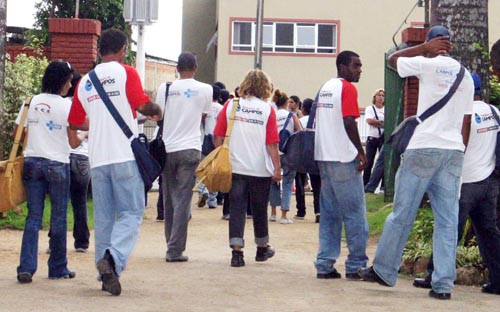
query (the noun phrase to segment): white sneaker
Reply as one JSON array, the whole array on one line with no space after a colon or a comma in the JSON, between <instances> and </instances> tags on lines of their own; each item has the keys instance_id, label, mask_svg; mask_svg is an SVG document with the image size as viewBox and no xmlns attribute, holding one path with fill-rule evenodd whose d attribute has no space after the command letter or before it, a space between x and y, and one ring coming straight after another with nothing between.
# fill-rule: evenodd
<instances>
[{"instance_id":1,"label":"white sneaker","mask_svg":"<svg viewBox=\"0 0 500 312\"><path fill-rule=\"evenodd\" d=\"M272 215L269 217L269 221L275 222L277 219L276 220L276 215Z\"/></svg>"},{"instance_id":2,"label":"white sneaker","mask_svg":"<svg viewBox=\"0 0 500 312\"><path fill-rule=\"evenodd\" d=\"M280 222L278 223L283 224L293 224L293 221L289 219L285 218L287 219L280 219Z\"/></svg>"}]
</instances>

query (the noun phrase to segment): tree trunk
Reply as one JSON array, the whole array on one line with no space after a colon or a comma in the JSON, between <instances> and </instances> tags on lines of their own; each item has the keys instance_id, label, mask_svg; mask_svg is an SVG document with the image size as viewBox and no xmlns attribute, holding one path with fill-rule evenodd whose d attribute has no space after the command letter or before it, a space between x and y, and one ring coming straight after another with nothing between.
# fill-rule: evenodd
<instances>
[{"instance_id":1,"label":"tree trunk","mask_svg":"<svg viewBox=\"0 0 500 312\"><path fill-rule=\"evenodd\" d=\"M3 119L4 108L3 101L3 96L5 73L5 63L6 41L6 32L7 0L0 0L0 124L0 140L4 141L3 140L5 135L3 127L4 124ZM4 155L3 144L0 144L0 159Z\"/></svg>"},{"instance_id":2,"label":"tree trunk","mask_svg":"<svg viewBox=\"0 0 500 312\"><path fill-rule=\"evenodd\" d=\"M483 98L488 103L489 95L489 64L487 54L489 49L488 32L488 0L432 0L431 5L431 26L440 25L446 26L450 31L453 44L452 57L456 59L471 72L475 72L481 77L483 90L482 92ZM476 42L481 48L475 48Z\"/></svg>"}]
</instances>

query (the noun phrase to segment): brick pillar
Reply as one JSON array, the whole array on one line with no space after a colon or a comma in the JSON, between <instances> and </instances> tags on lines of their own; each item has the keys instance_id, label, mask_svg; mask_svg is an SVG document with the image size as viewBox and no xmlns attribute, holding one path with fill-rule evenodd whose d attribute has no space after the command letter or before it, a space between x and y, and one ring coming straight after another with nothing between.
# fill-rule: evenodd
<instances>
[{"instance_id":1,"label":"brick pillar","mask_svg":"<svg viewBox=\"0 0 500 312\"><path fill-rule=\"evenodd\" d=\"M415 77L408 77L405 82L404 99L404 118L411 116L416 115L417 111L418 103L418 92L419 88L418 79ZM409 47L417 45L424 42L427 34L428 30L427 28L408 28L402 31L402 42L408 45Z\"/></svg>"},{"instance_id":2,"label":"brick pillar","mask_svg":"<svg viewBox=\"0 0 500 312\"><path fill-rule=\"evenodd\" d=\"M84 74L91 70L94 66L98 56L97 47L98 39L101 33L101 25L100 21L89 19L52 18L51 18L49 18L49 30L51 37L51 60L61 59L70 62L76 71Z\"/></svg>"}]
</instances>

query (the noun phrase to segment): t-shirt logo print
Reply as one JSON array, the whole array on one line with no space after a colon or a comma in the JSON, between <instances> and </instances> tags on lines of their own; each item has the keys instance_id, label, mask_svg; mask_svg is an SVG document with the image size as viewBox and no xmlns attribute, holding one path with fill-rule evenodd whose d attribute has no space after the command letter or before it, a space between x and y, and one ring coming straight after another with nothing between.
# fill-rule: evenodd
<instances>
[{"instance_id":1,"label":"t-shirt logo print","mask_svg":"<svg viewBox=\"0 0 500 312\"><path fill-rule=\"evenodd\" d=\"M476 113L474 115L475 120L477 124L480 124L482 121L481 117Z\"/></svg>"},{"instance_id":2,"label":"t-shirt logo print","mask_svg":"<svg viewBox=\"0 0 500 312\"><path fill-rule=\"evenodd\" d=\"M198 95L199 92L195 90L193 90L189 88L184 92L184 95L188 98L190 98Z\"/></svg>"},{"instance_id":3,"label":"t-shirt logo print","mask_svg":"<svg viewBox=\"0 0 500 312\"><path fill-rule=\"evenodd\" d=\"M52 120L47 123L46 124L46 125L50 131L56 130L60 130L62 129L62 125L56 124L55 124Z\"/></svg>"},{"instance_id":4,"label":"t-shirt logo print","mask_svg":"<svg viewBox=\"0 0 500 312\"><path fill-rule=\"evenodd\" d=\"M85 85L85 89L86 91L90 91L92 88L92 84L90 80L87 80Z\"/></svg>"}]
</instances>

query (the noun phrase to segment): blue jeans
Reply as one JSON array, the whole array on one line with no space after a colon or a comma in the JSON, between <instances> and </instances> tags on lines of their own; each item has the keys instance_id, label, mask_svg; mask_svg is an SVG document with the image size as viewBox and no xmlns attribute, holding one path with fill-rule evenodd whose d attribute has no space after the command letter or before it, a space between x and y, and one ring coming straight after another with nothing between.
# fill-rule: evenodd
<instances>
[{"instance_id":1,"label":"blue jeans","mask_svg":"<svg viewBox=\"0 0 500 312\"><path fill-rule=\"evenodd\" d=\"M26 157L24 161L23 172L23 179L26 191L28 212L23 235L20 260L20 264L17 269L17 273L29 273L33 275L37 269L37 263L39 231L41 228L46 194L49 194L51 205L51 217L50 222L51 236L49 242L51 251L48 263L48 276L56 278L68 275L66 251L67 213L67 208L69 193L69 185L70 181L69 164L59 162L37 157Z\"/></svg>"},{"instance_id":2,"label":"blue jeans","mask_svg":"<svg viewBox=\"0 0 500 312\"><path fill-rule=\"evenodd\" d=\"M126 162L106 165L91 169L92 187L94 206L95 250L95 262L97 263L105 254L106 250L109 250L115 263L115 270L118 275L126 268L127 261L136 243L145 207L144 188L144 184L135 161L128 161Z\"/></svg>"},{"instance_id":3,"label":"blue jeans","mask_svg":"<svg viewBox=\"0 0 500 312\"><path fill-rule=\"evenodd\" d=\"M270 205L275 206L281 206L282 211L290 211L290 206L292 194L293 183L296 175L296 171L289 169L284 163L282 166L283 173L282 180L282 193L280 197L280 187L279 183L272 182L270 192Z\"/></svg>"},{"instance_id":4,"label":"blue jeans","mask_svg":"<svg viewBox=\"0 0 500 312\"><path fill-rule=\"evenodd\" d=\"M384 145L382 145L382 147L379 153L379 155L375 163L375 165L371 174L368 182L365 187L365 192L372 193L374 193L379 184L383 179L384 175L384 163L385 165Z\"/></svg>"},{"instance_id":5,"label":"blue jeans","mask_svg":"<svg viewBox=\"0 0 500 312\"><path fill-rule=\"evenodd\" d=\"M383 233L380 239L373 265L375 272L388 284L393 286L396 282L402 254L424 193L428 193L433 211L435 220L433 238L433 246L435 270L432 276L432 289L438 293L449 293L452 289L456 274L455 266L457 237L458 210L458 200L463 157L463 152L456 150L450 150L430 148L426 149L409 149L402 156L401 164L396 175L394 205L393 212L387 217Z\"/></svg>"},{"instance_id":6,"label":"blue jeans","mask_svg":"<svg viewBox=\"0 0 500 312\"><path fill-rule=\"evenodd\" d=\"M82 248L87 249L89 246L89 240L90 234L87 222L87 195L90 179L90 171L89 160L87 156L75 154L70 154L70 170L71 174L70 183L70 197L73 209L74 222L73 235L75 240L74 245L75 248Z\"/></svg>"},{"instance_id":7,"label":"blue jeans","mask_svg":"<svg viewBox=\"0 0 500 312\"><path fill-rule=\"evenodd\" d=\"M357 159L348 163L325 161L318 161L321 178L320 206L321 212L319 231L319 249L315 265L318 273L329 273L333 271L333 267L340 254L341 247L342 225L344 223L349 254L345 263L347 273L354 273L359 268L365 267L368 260L366 253L366 246L368 238L368 224L366 218L366 208L362 177L357 168L359 162Z\"/></svg>"}]
</instances>

